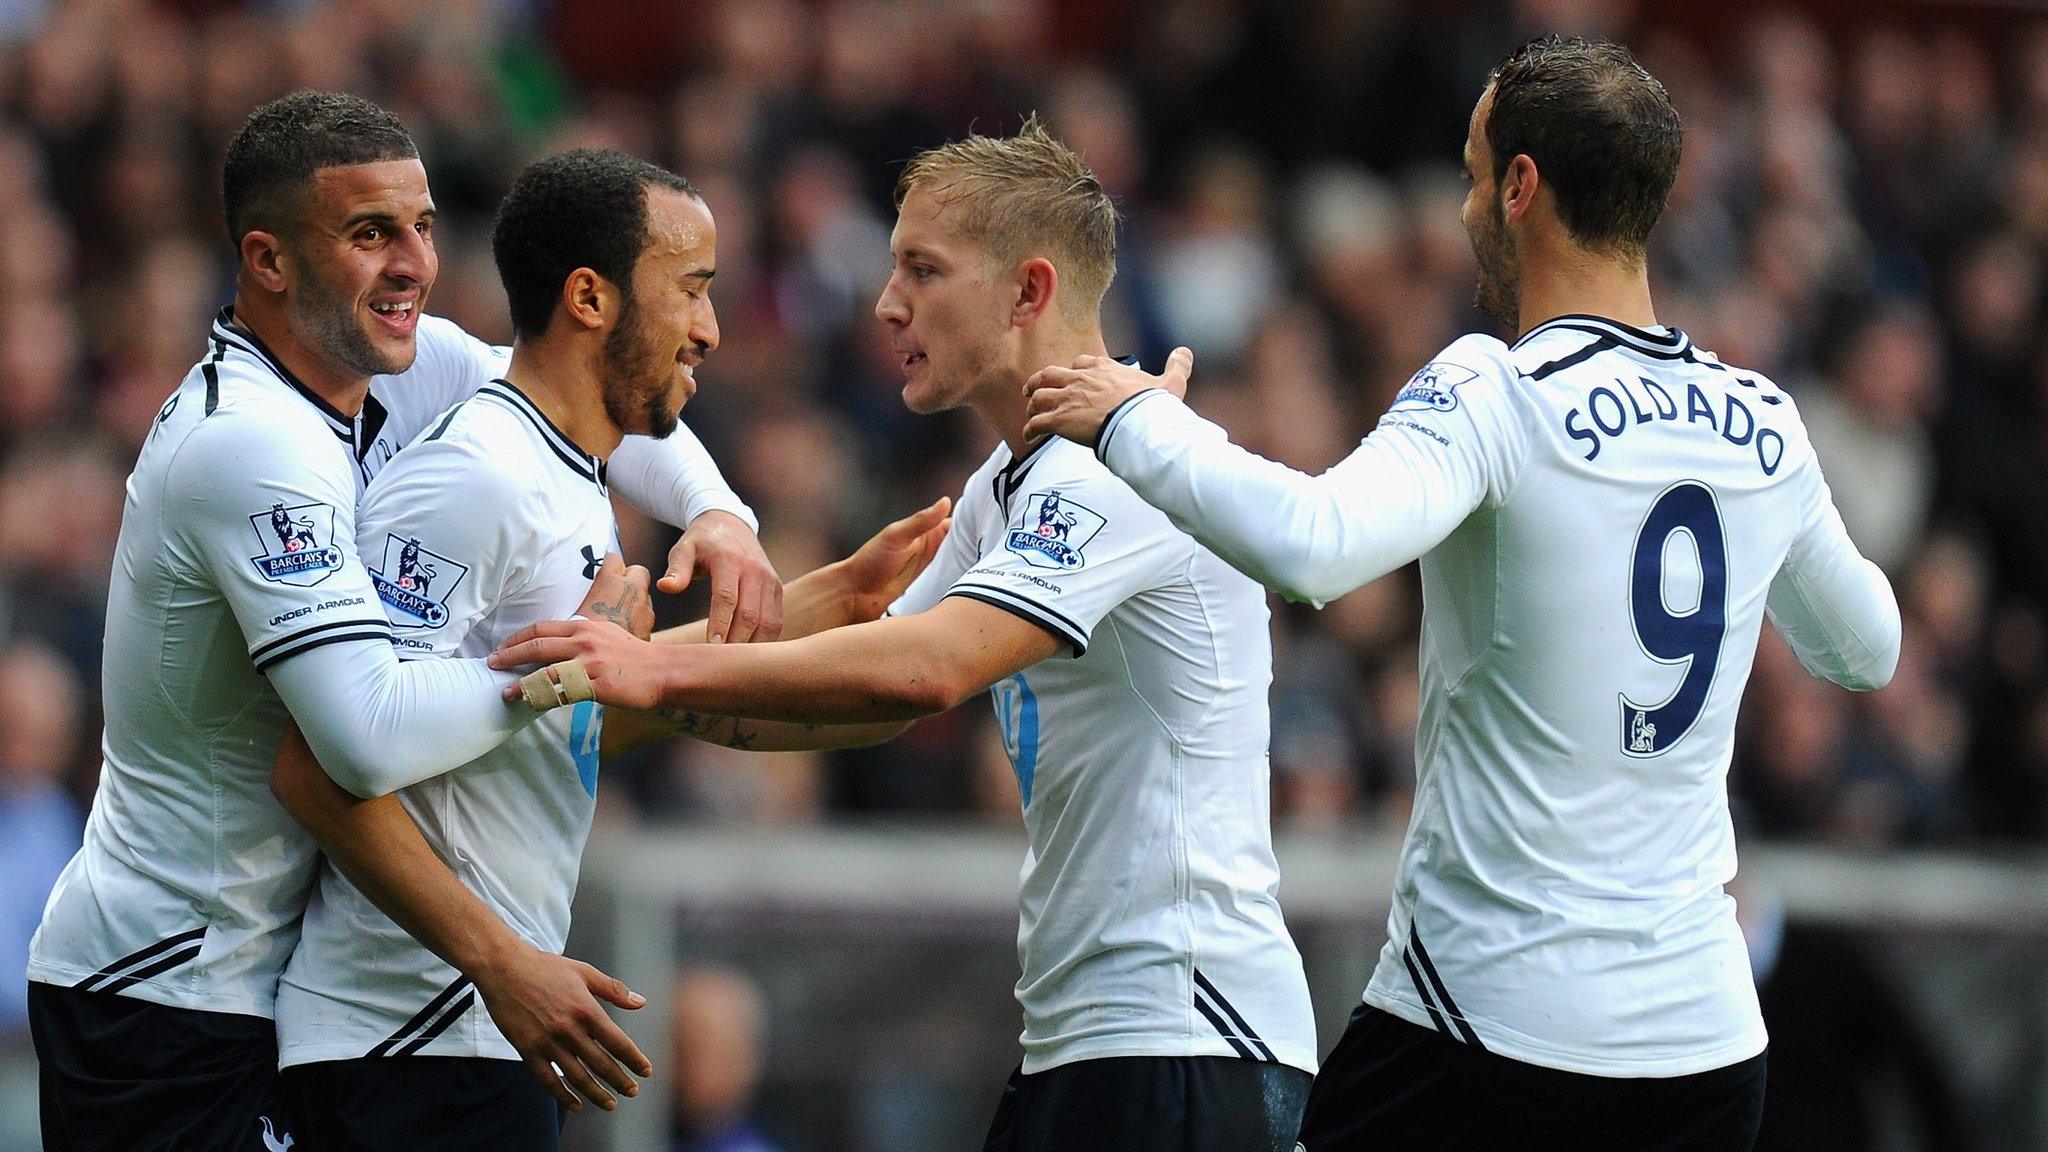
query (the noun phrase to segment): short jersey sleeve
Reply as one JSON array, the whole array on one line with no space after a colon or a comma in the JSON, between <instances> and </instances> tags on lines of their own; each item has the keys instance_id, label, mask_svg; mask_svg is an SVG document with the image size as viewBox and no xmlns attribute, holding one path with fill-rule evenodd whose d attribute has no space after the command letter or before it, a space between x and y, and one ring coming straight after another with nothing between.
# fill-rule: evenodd
<instances>
[{"instance_id":1,"label":"short jersey sleeve","mask_svg":"<svg viewBox=\"0 0 2048 1152\"><path fill-rule=\"evenodd\" d=\"M938 553L926 568L884 614L891 616L909 615L929 610L942 600L953 583L971 567L980 556L978 535L958 517Z\"/></svg>"},{"instance_id":2,"label":"short jersey sleeve","mask_svg":"<svg viewBox=\"0 0 2048 1152\"><path fill-rule=\"evenodd\" d=\"M1056 444L1004 494L1000 529L980 542L980 557L948 588L947 595L977 599L1035 622L1069 645L1076 657L1086 652L1094 628L1122 602L1185 571L1194 554L1194 543L1095 460L1087 449L1062 441Z\"/></svg>"},{"instance_id":3,"label":"short jersey sleeve","mask_svg":"<svg viewBox=\"0 0 2048 1152\"><path fill-rule=\"evenodd\" d=\"M997 461L991 457L971 476L953 508L952 525L938 553L927 567L885 612L886 616L904 616L928 611L944 599L949 589L983 554L983 537L997 525L1001 512L995 505L990 489L990 478L997 472Z\"/></svg>"},{"instance_id":4,"label":"short jersey sleeve","mask_svg":"<svg viewBox=\"0 0 2048 1152\"><path fill-rule=\"evenodd\" d=\"M467 440L427 438L406 449L377 478L366 493L358 517L358 542L370 583L389 620L401 658L455 655L472 628L502 599L531 580L535 551L529 538L540 515L529 505L532 488L507 474L506 464Z\"/></svg>"},{"instance_id":5,"label":"short jersey sleeve","mask_svg":"<svg viewBox=\"0 0 2048 1152\"><path fill-rule=\"evenodd\" d=\"M228 601L258 671L313 648L349 640L390 638L391 632L356 551L355 467L345 446L322 423L264 406L224 409L203 421L179 448L166 476L165 496L170 546Z\"/></svg>"}]
</instances>

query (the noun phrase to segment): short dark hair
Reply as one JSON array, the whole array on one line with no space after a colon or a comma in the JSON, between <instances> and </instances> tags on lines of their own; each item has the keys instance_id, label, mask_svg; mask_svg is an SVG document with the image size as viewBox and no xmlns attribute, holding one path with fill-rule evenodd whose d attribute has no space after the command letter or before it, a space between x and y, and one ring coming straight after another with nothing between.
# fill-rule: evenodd
<instances>
[{"instance_id":1,"label":"short dark hair","mask_svg":"<svg viewBox=\"0 0 2048 1152\"><path fill-rule=\"evenodd\" d=\"M1527 154L1555 191L1562 220L1575 241L1591 249L1639 255L1663 209L1675 179L1682 148L1682 125L1664 87L1619 44L1576 37L1547 36L1523 44L1492 70L1488 79L1494 98L1485 128L1497 181L1515 155Z\"/></svg>"},{"instance_id":2,"label":"short dark hair","mask_svg":"<svg viewBox=\"0 0 2048 1152\"><path fill-rule=\"evenodd\" d=\"M564 282L577 268L588 268L609 281L630 300L633 267L649 243L647 191L651 186L672 189L702 201L702 194L687 179L652 164L611 149L579 149L541 158L520 172L500 206L492 238L494 256L510 307L515 334L525 338L545 333Z\"/></svg>"},{"instance_id":3,"label":"short dark hair","mask_svg":"<svg viewBox=\"0 0 2048 1152\"><path fill-rule=\"evenodd\" d=\"M343 93L299 91L268 102L252 112L228 146L223 171L223 206L229 238L237 247L249 230L285 230L295 225L316 172L323 168L419 157L417 146L401 122L389 111L363 98Z\"/></svg>"}]
</instances>

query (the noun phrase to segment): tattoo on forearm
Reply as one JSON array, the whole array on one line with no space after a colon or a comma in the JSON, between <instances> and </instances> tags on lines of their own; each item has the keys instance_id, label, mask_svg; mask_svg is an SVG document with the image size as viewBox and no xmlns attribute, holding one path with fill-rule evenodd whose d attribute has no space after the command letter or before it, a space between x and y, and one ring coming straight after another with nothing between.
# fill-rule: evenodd
<instances>
[{"instance_id":1,"label":"tattoo on forearm","mask_svg":"<svg viewBox=\"0 0 2048 1152\"><path fill-rule=\"evenodd\" d=\"M655 710L662 723L676 734L696 737L706 742L718 744L740 750L750 750L761 735L759 728L751 731L743 729L739 718L703 714L695 711L672 707L662 707Z\"/></svg>"},{"instance_id":2,"label":"tattoo on forearm","mask_svg":"<svg viewBox=\"0 0 2048 1152\"><path fill-rule=\"evenodd\" d=\"M715 717L705 717L696 712L672 707L660 707L655 710L656 714L662 721L664 725L673 729L676 734L687 735L696 735L708 729L710 723L723 718Z\"/></svg>"}]
</instances>

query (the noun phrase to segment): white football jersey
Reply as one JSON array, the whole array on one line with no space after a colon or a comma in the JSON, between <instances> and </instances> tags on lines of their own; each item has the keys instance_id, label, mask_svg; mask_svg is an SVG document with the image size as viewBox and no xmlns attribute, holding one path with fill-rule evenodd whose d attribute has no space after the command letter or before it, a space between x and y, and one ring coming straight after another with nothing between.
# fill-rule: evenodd
<instances>
[{"instance_id":1,"label":"white football jersey","mask_svg":"<svg viewBox=\"0 0 2048 1152\"><path fill-rule=\"evenodd\" d=\"M224 310L211 331L208 353L164 404L130 477L110 588L103 665L104 765L82 846L54 888L31 949L30 978L180 1007L269 1016L277 976L291 950L317 852L314 842L272 798L267 785L288 712L262 673L277 662L327 644L393 637L363 565L354 562L355 509L361 485L434 415L489 379L491 350L444 320L420 319L417 364L404 375L376 378L360 416L350 420L306 388Z\"/></svg>"},{"instance_id":2,"label":"white football jersey","mask_svg":"<svg viewBox=\"0 0 2048 1152\"><path fill-rule=\"evenodd\" d=\"M1737 865L1725 791L1736 716L1767 609L1808 667L1859 688L1882 683L1895 659L1899 618L1887 584L1847 541L1792 401L1761 375L1725 366L1674 329L1639 329L1592 317L1565 316L1536 327L1511 347L1486 336L1464 336L1416 374L1357 453L1313 479L1222 445L1223 433L1163 393L1147 393L1118 412L1100 447L1118 474L1245 569L1304 599L1326 600L1420 555L1424 601L1416 791L1384 949L1364 999L1397 1016L1516 1060L1581 1073L1620 1077L1675 1076L1726 1066L1762 1052L1767 1040L1733 903L1722 889Z\"/></svg>"},{"instance_id":3,"label":"white football jersey","mask_svg":"<svg viewBox=\"0 0 2048 1152\"><path fill-rule=\"evenodd\" d=\"M968 482L941 552L890 613L923 612L950 595L980 600L1042 626L1071 649L993 687L994 704L1021 789L1030 846L1021 872L1018 999L1024 1010L1024 1071L1031 1074L1078 1060L1125 1056L1236 1056L1315 1070L1315 1034L1301 960L1282 919L1270 835L1267 690L1272 656L1264 592L1146 506L1085 449L1054 438L1018 461L1001 445Z\"/></svg>"},{"instance_id":4,"label":"white football jersey","mask_svg":"<svg viewBox=\"0 0 2048 1152\"><path fill-rule=\"evenodd\" d=\"M225 309L212 327L207 352L165 403L130 476L110 587L103 665L104 766L81 849L58 880L31 948L30 979L188 1008L269 1016L278 976L294 944L316 857L315 843L272 798L267 783L288 714L264 672L290 658L331 644L400 641L382 613L369 570L356 557L356 505L364 486L398 449L503 370L507 355L436 317L419 319L416 364L402 375L374 377L362 412L349 419L301 383ZM656 508L724 508L752 521L696 441L679 430L672 444L630 436L615 458L638 454L633 470ZM450 721L450 740L478 735Z\"/></svg>"},{"instance_id":5,"label":"white football jersey","mask_svg":"<svg viewBox=\"0 0 2048 1152\"><path fill-rule=\"evenodd\" d=\"M492 382L403 452L370 485L358 515L360 550L404 657L485 656L516 630L540 620L565 618L578 608L603 556L617 546L603 463L575 446L513 384ZM433 848L509 927L537 948L559 953L565 944L582 849L594 811L602 712L587 702L548 713L475 761L397 793ZM419 1054L519 1058L481 1007L469 982L385 915L330 863L322 862L299 942L279 985L276 1007L281 1066L328 1060Z\"/></svg>"}]
</instances>

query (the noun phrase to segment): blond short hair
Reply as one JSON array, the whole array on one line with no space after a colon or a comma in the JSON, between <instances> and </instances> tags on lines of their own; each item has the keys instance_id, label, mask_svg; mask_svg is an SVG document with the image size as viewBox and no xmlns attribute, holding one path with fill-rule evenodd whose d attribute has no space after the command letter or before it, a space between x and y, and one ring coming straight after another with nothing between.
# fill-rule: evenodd
<instances>
[{"instance_id":1,"label":"blond short hair","mask_svg":"<svg viewBox=\"0 0 2048 1152\"><path fill-rule=\"evenodd\" d=\"M1006 264L1045 254L1070 284L1072 305L1096 309L1114 278L1117 210L1099 181L1078 153L1050 135L1034 112L1013 137L970 136L915 156L896 184L895 203L899 209L910 193L921 188L957 212L953 221L960 232L993 259Z\"/></svg>"}]
</instances>

